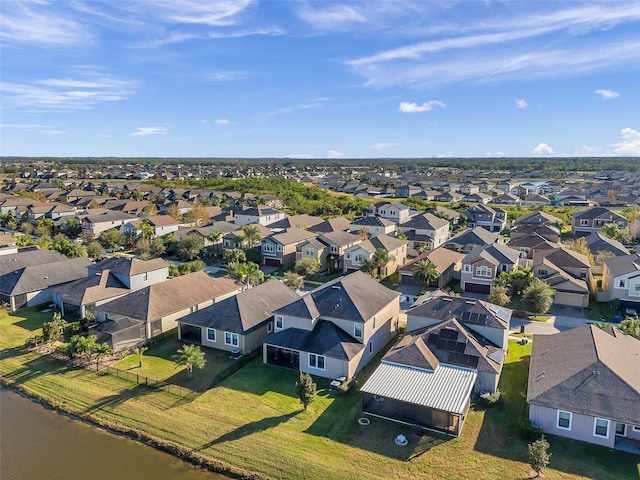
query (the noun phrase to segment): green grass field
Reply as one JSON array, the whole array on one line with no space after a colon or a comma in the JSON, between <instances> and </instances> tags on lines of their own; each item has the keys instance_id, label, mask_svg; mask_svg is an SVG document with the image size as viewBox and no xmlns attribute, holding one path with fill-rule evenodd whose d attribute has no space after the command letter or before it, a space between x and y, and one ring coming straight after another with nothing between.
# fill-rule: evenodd
<instances>
[{"instance_id":1,"label":"green grass field","mask_svg":"<svg viewBox=\"0 0 640 480\"><path fill-rule=\"evenodd\" d=\"M287 479L313 478L318 479L512 479L529 478L527 444L517 434L517 419L526 413L526 385L530 348L511 342L508 362L504 367L500 388L504 396L501 404L491 409L479 408L470 412L461 437L456 439L436 436L415 437L408 427L374 418L368 426L358 425L362 399L358 391L328 393L326 380L316 379L319 391L315 401L305 412L294 394L297 373L263 365L260 359L255 360L211 390L188 401L162 392L144 388L115 377L80 368L69 368L66 362L40 356L24 348L24 339L36 332L42 318L29 310L25 316L7 316L0 320L0 373L5 381L74 414L114 427L134 429L150 437L181 446L185 449L270 478ZM638 477L639 457L553 437L550 441L552 454L550 468L544 471L547 479L600 478L627 480ZM409 438L409 445L402 447L392 441L400 432ZM357 378L360 385L374 368L372 364ZM149 375L156 375L149 356Z\"/></svg>"}]
</instances>

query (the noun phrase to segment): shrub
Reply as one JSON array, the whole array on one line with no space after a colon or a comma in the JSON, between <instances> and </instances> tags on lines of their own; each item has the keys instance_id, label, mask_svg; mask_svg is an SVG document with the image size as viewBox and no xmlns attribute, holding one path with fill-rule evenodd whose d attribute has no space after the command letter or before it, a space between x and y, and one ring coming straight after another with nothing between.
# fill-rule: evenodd
<instances>
[{"instance_id":1,"label":"shrub","mask_svg":"<svg viewBox=\"0 0 640 480\"><path fill-rule=\"evenodd\" d=\"M542 438L543 430L539 427L533 424L529 418L521 418L518 423L520 436L524 439L531 441L534 441Z\"/></svg>"},{"instance_id":2,"label":"shrub","mask_svg":"<svg viewBox=\"0 0 640 480\"><path fill-rule=\"evenodd\" d=\"M482 405L489 407L493 407L499 404L501 400L501 391L497 391L493 393L486 393L480 396L479 400Z\"/></svg>"}]
</instances>

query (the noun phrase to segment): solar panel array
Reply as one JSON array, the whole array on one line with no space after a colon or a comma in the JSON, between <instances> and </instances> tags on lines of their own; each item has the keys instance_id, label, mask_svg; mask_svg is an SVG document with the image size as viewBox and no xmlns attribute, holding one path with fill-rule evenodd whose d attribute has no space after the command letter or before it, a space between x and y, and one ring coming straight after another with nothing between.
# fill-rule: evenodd
<instances>
[{"instance_id":1,"label":"solar panel array","mask_svg":"<svg viewBox=\"0 0 640 480\"><path fill-rule=\"evenodd\" d=\"M466 338L462 337L464 341L457 341L459 332L451 329L444 328L440 330L439 334L431 333L428 338L427 343L430 345L447 352L455 352L460 353L464 352L466 345Z\"/></svg>"},{"instance_id":2,"label":"solar panel array","mask_svg":"<svg viewBox=\"0 0 640 480\"><path fill-rule=\"evenodd\" d=\"M461 321L481 325L487 325L487 315L485 314L466 311L461 314Z\"/></svg>"},{"instance_id":3,"label":"solar panel array","mask_svg":"<svg viewBox=\"0 0 640 480\"><path fill-rule=\"evenodd\" d=\"M461 366L473 368L477 368L479 357L462 353L450 352L448 356L448 363Z\"/></svg>"}]
</instances>

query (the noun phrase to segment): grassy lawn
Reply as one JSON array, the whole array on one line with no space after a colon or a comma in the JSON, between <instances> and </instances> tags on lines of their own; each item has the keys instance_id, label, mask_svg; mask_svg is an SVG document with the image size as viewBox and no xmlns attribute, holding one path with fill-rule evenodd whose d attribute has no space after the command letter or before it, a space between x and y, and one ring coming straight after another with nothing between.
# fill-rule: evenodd
<instances>
[{"instance_id":1,"label":"grassy lawn","mask_svg":"<svg viewBox=\"0 0 640 480\"><path fill-rule=\"evenodd\" d=\"M456 439L436 436L415 437L408 427L374 418L368 426L358 425L362 399L358 391L328 393L328 380L317 378L318 396L305 412L295 395L296 372L265 366L258 358L212 389L190 401L184 401L160 391L148 390L109 375L101 375L85 369L68 368L66 363L34 354L20 346L38 325L38 320L28 321L11 316L0 320L0 346L3 350L0 362L0 374L32 395L53 399L66 410L109 426L126 426L153 437L182 446L188 450L271 478L286 479L312 478L317 479L464 479L529 478L527 443L518 437L517 420L526 413L526 385L530 348L511 341L508 362L504 367L500 388L504 396L501 404L491 409L475 408L470 412L461 437ZM551 468L544 471L547 479L599 478L624 479L638 478L639 457L553 437L551 441ZM410 443L402 448L392 441L400 432L408 437ZM376 366L371 365L357 377L360 386Z\"/></svg>"},{"instance_id":2,"label":"grassy lawn","mask_svg":"<svg viewBox=\"0 0 640 480\"><path fill-rule=\"evenodd\" d=\"M619 315L619 303L617 299L609 302L596 302L594 298L590 298L589 307L584 309L585 317L591 320L598 321L604 318L607 322L613 322L616 315Z\"/></svg>"},{"instance_id":3,"label":"grassy lawn","mask_svg":"<svg viewBox=\"0 0 640 480\"><path fill-rule=\"evenodd\" d=\"M114 364L115 368L134 374L145 376L158 381L164 381L188 388L198 389L203 385L208 385L209 380L232 364L234 360L229 358L229 352L201 347L206 356L206 364L202 370L194 368L193 377L189 379L185 367L177 365L173 358L178 349L184 344L176 339L168 338L152 345L142 356L143 366L139 367L138 355L134 354L127 357Z\"/></svg>"},{"instance_id":4,"label":"grassy lawn","mask_svg":"<svg viewBox=\"0 0 640 480\"><path fill-rule=\"evenodd\" d=\"M337 272L330 274L316 274L305 277L305 280L312 282L326 283L341 276L342 272L341 271L337 271Z\"/></svg>"}]
</instances>

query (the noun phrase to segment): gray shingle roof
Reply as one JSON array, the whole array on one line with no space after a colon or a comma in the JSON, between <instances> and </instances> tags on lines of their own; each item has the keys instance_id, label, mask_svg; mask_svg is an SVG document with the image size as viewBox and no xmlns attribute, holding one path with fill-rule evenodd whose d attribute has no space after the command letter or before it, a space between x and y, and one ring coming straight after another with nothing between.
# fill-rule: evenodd
<instances>
[{"instance_id":1,"label":"gray shingle roof","mask_svg":"<svg viewBox=\"0 0 640 480\"><path fill-rule=\"evenodd\" d=\"M299 299L299 296L281 282L277 281L271 281L242 292L237 295L223 300L186 316L181 319L179 323L208 327L240 334L245 334L272 318L274 310Z\"/></svg>"},{"instance_id":2,"label":"gray shingle roof","mask_svg":"<svg viewBox=\"0 0 640 480\"><path fill-rule=\"evenodd\" d=\"M307 295L311 297L319 316L363 322L368 320L392 301L398 301L399 293L389 289L374 280L363 272L357 271L350 274L336 279L316 289ZM310 311L309 304L309 299L305 299L302 303L298 302L289 309L287 305L275 313L295 316L296 313L305 313L305 309L314 315L315 311ZM306 315L301 318L308 318Z\"/></svg>"},{"instance_id":3,"label":"gray shingle roof","mask_svg":"<svg viewBox=\"0 0 640 480\"><path fill-rule=\"evenodd\" d=\"M12 271L0 277L0 293L7 295L15 295L42 290L51 286L58 285L85 277L87 266L92 263L87 257L81 257L69 259L60 260L60 261L36 265L27 266L17 270Z\"/></svg>"},{"instance_id":4,"label":"gray shingle roof","mask_svg":"<svg viewBox=\"0 0 640 480\"><path fill-rule=\"evenodd\" d=\"M296 328L290 328L277 333L265 339L264 343L270 345L306 352L312 353L342 360L349 360L353 358L366 347L331 322L321 320L314 326L313 330L309 331Z\"/></svg>"},{"instance_id":5,"label":"gray shingle roof","mask_svg":"<svg viewBox=\"0 0 640 480\"><path fill-rule=\"evenodd\" d=\"M1 275L29 266L56 262L67 259L64 255L56 251L41 249L35 249L37 250L22 251L12 254L8 254L0 256L0 275Z\"/></svg>"},{"instance_id":6,"label":"gray shingle roof","mask_svg":"<svg viewBox=\"0 0 640 480\"><path fill-rule=\"evenodd\" d=\"M637 371L640 360L640 341L613 328L599 329L591 324L552 335L534 335L529 374L527 398L529 403L591 416L599 416L619 422L636 425L640 422L640 376Z\"/></svg>"}]
</instances>

